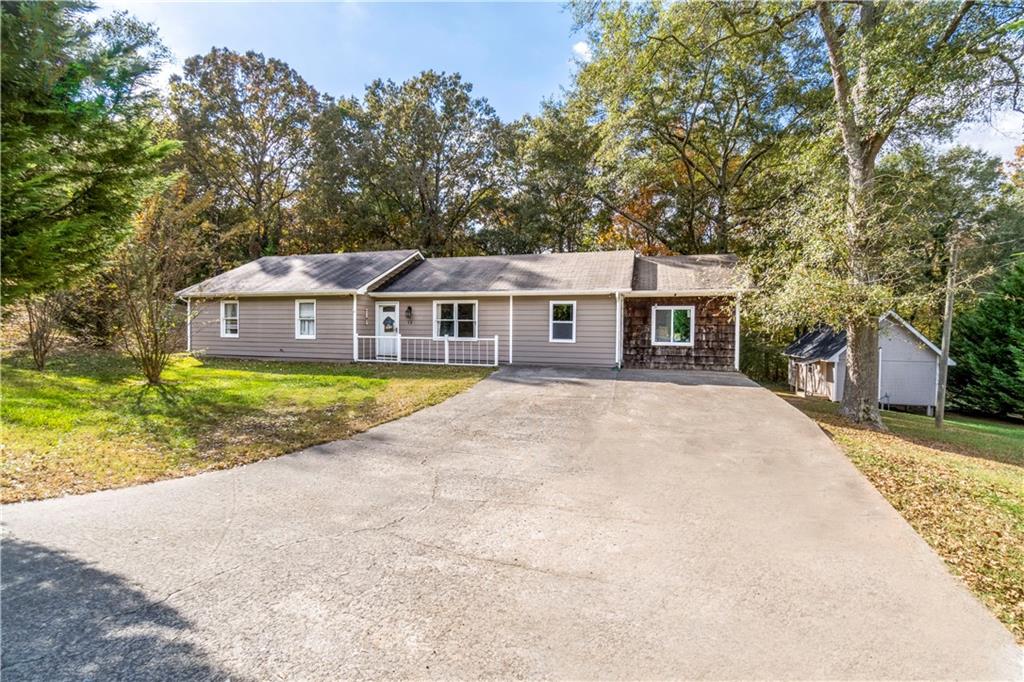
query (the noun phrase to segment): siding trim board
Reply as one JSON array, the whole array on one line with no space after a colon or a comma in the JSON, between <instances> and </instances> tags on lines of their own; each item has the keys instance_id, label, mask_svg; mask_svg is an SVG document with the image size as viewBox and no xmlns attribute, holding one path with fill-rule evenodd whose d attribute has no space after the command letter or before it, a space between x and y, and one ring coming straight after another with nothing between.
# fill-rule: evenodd
<instances>
[{"instance_id":1,"label":"siding trim board","mask_svg":"<svg viewBox=\"0 0 1024 682\"><path fill-rule=\"evenodd\" d=\"M513 296L509 294L508 315L508 364L513 364L513 350L514 328L514 305Z\"/></svg>"}]
</instances>

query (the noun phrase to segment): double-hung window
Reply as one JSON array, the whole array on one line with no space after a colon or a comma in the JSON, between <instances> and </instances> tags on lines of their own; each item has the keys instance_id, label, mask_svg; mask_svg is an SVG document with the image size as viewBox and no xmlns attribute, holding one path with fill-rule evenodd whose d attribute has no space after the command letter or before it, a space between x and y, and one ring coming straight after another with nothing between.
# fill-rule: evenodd
<instances>
[{"instance_id":1,"label":"double-hung window","mask_svg":"<svg viewBox=\"0 0 1024 682\"><path fill-rule=\"evenodd\" d=\"M225 300L220 302L220 336L224 338L237 338L239 335L239 305L238 301L229 301Z\"/></svg>"},{"instance_id":2,"label":"double-hung window","mask_svg":"<svg viewBox=\"0 0 1024 682\"><path fill-rule=\"evenodd\" d=\"M477 303L473 301L434 301L434 338L441 338L448 337L462 339L475 339L477 335Z\"/></svg>"},{"instance_id":3,"label":"double-hung window","mask_svg":"<svg viewBox=\"0 0 1024 682\"><path fill-rule=\"evenodd\" d=\"M652 309L652 345L661 346L692 346L694 334L694 306L664 306L654 305Z\"/></svg>"},{"instance_id":4,"label":"double-hung window","mask_svg":"<svg viewBox=\"0 0 1024 682\"><path fill-rule=\"evenodd\" d=\"M312 299L307 300L296 300L295 305L295 339L316 339L316 301Z\"/></svg>"},{"instance_id":5,"label":"double-hung window","mask_svg":"<svg viewBox=\"0 0 1024 682\"><path fill-rule=\"evenodd\" d=\"M549 308L549 342L575 343L576 319L576 301L551 301Z\"/></svg>"}]
</instances>

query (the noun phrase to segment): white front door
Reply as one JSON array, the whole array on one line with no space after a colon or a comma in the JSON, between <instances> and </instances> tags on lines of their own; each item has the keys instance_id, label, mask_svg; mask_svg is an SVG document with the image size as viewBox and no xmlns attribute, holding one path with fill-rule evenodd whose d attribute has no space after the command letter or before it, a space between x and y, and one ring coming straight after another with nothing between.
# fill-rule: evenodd
<instances>
[{"instance_id":1,"label":"white front door","mask_svg":"<svg viewBox=\"0 0 1024 682\"><path fill-rule=\"evenodd\" d=\"M397 336L399 332L399 325L398 304L394 302L377 302L376 307L376 356L393 357L397 356Z\"/></svg>"}]
</instances>

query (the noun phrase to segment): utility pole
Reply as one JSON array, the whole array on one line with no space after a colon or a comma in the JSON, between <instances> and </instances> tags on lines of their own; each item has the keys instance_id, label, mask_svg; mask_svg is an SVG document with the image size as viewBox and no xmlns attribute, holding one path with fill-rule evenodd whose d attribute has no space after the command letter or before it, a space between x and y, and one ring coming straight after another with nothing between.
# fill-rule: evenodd
<instances>
[{"instance_id":1,"label":"utility pole","mask_svg":"<svg viewBox=\"0 0 1024 682\"><path fill-rule=\"evenodd\" d=\"M941 429L943 425L946 396L946 390L953 310L954 292L958 260L957 235L954 235L950 245L950 262L947 276L940 356L938 372L938 380L935 416L935 427Z\"/></svg>"}]
</instances>

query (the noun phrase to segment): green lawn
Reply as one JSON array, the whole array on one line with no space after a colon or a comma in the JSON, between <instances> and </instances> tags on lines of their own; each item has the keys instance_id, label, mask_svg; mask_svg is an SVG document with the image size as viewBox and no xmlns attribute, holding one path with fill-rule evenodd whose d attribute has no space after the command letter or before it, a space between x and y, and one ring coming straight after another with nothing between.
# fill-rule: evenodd
<instances>
[{"instance_id":1,"label":"green lawn","mask_svg":"<svg viewBox=\"0 0 1024 682\"><path fill-rule=\"evenodd\" d=\"M489 373L490 369L248 361L176 357L164 375L167 383L160 387L147 387L128 360L116 354L70 353L53 358L45 372L37 372L23 355L3 358L0 416L2 423L3 460L0 464L0 501L11 502L117 487L251 462L353 434L443 400L467 388Z\"/></svg>"},{"instance_id":2,"label":"green lawn","mask_svg":"<svg viewBox=\"0 0 1024 682\"><path fill-rule=\"evenodd\" d=\"M921 415L893 412L883 414L888 433L853 426L837 416L837 405L823 400L797 397L778 390L779 395L817 421L862 472L946 562L952 572L960 577L1024 644L1024 425L952 415L941 431L934 428L934 419Z\"/></svg>"}]
</instances>

